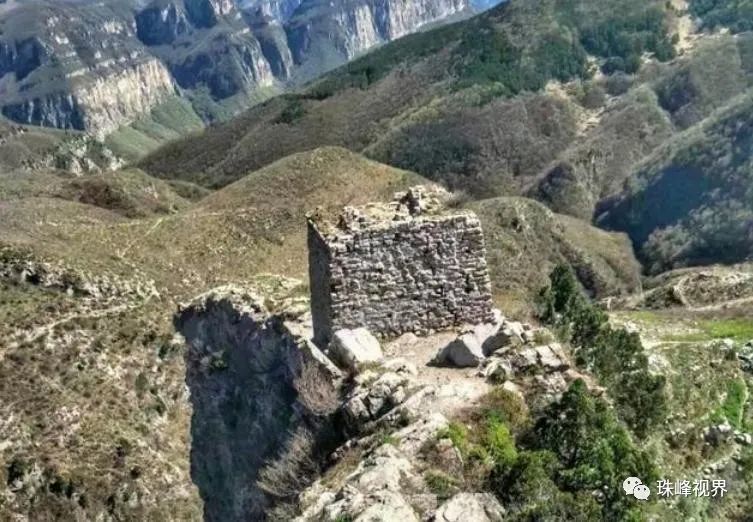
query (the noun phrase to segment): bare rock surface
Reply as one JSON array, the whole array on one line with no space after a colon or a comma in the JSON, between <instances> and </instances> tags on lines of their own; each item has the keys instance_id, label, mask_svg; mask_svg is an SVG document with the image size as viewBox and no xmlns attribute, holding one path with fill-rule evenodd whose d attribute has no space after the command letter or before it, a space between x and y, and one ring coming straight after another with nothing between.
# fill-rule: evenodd
<instances>
[{"instance_id":1,"label":"bare rock surface","mask_svg":"<svg viewBox=\"0 0 753 522\"><path fill-rule=\"evenodd\" d=\"M494 497L493 495L485 493L458 493L444 504L438 509L434 518L435 522L500 522L504 519L505 510Z\"/></svg>"},{"instance_id":2,"label":"bare rock surface","mask_svg":"<svg viewBox=\"0 0 753 522\"><path fill-rule=\"evenodd\" d=\"M338 330L334 335L329 349L332 357L338 362L344 366L350 368L355 368L360 364L380 361L383 357L382 349L378 340L365 328L359 328L355 329L346 329Z\"/></svg>"},{"instance_id":3,"label":"bare rock surface","mask_svg":"<svg viewBox=\"0 0 753 522\"><path fill-rule=\"evenodd\" d=\"M434 362L439 365L450 365L462 368L465 367L477 367L484 359L482 347L476 336L471 333L466 333L461 335L441 350L437 355Z\"/></svg>"}]
</instances>

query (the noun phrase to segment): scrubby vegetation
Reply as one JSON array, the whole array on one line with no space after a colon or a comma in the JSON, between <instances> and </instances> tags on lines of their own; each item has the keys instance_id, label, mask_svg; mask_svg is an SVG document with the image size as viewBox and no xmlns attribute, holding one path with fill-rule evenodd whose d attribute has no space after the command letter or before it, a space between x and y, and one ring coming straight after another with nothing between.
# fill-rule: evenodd
<instances>
[{"instance_id":1,"label":"scrubby vegetation","mask_svg":"<svg viewBox=\"0 0 753 522\"><path fill-rule=\"evenodd\" d=\"M560 330L562 336L573 344L578 363L593 372L610 392L620 418L640 437L645 437L663 422L667 414L664 377L650 373L648 366L648 359L637 333L629 333L623 328L616 328L609 325L607 315L587 300L583 293L572 269L568 266L560 265L551 272L551 285L541 291L539 298L540 318Z\"/></svg>"},{"instance_id":2,"label":"scrubby vegetation","mask_svg":"<svg viewBox=\"0 0 753 522\"><path fill-rule=\"evenodd\" d=\"M523 198L495 198L471 204L466 207L478 214L483 226L492 281L500 308L511 314L529 315L532 311L532 303L539 289L548 282L547 275L553 266L566 262L575 267L590 294L598 297L632 292L640 286L640 267L635 259L628 239L624 235L607 233L576 219L552 213L542 204Z\"/></svg>"},{"instance_id":3,"label":"scrubby vegetation","mask_svg":"<svg viewBox=\"0 0 753 522\"><path fill-rule=\"evenodd\" d=\"M747 31L753 29L753 3L748 0L689 0L691 14L702 19L704 27L713 28L720 26L729 27L732 31L737 32Z\"/></svg>"},{"instance_id":4,"label":"scrubby vegetation","mask_svg":"<svg viewBox=\"0 0 753 522\"><path fill-rule=\"evenodd\" d=\"M640 251L649 271L655 273L681 266L704 264L715 261L731 263L747 259L753 251L748 232L753 222L753 211L748 203L753 199L749 150L753 129L750 124L753 111L753 98L747 95L698 127L693 127L659 150L636 174L636 179L599 220L605 226L627 231Z\"/></svg>"},{"instance_id":5,"label":"scrubby vegetation","mask_svg":"<svg viewBox=\"0 0 753 522\"><path fill-rule=\"evenodd\" d=\"M593 396L582 381L575 381L561 399L536 414L529 413L521 399L515 394L499 389L493 391L477 410L468 413L468 417L452 424L438 437L450 439L461 454L465 463L463 474L465 485L439 472L432 472L430 479L437 489L450 491L460 486L481 488L494 492L508 509L512 520L629 520L640 519L642 511L637 503L624 495L621 484L625 476L640 476L651 482L657 477L657 471L651 455L637 447L607 402Z\"/></svg>"}]
</instances>

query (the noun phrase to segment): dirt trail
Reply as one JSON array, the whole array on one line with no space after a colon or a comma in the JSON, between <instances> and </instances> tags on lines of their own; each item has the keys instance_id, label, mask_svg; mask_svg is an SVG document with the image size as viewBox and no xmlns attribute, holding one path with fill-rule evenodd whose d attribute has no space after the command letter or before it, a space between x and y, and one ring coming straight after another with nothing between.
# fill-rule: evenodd
<instances>
[{"instance_id":1,"label":"dirt trail","mask_svg":"<svg viewBox=\"0 0 753 522\"><path fill-rule=\"evenodd\" d=\"M695 31L695 25L689 11L688 0L671 0L671 5L677 13L677 17L673 20L672 29L678 36L678 40L676 47L678 54L682 54L691 50L696 46L698 37Z\"/></svg>"},{"instance_id":2,"label":"dirt trail","mask_svg":"<svg viewBox=\"0 0 753 522\"><path fill-rule=\"evenodd\" d=\"M136 309L144 306L151 299L151 295L141 301L115 305L104 308L85 310L80 310L53 321L37 327L29 331L21 331L12 336L6 346L8 349L13 348L25 343L33 343L51 334L56 327L76 320L85 319L95 319L118 314ZM6 350L0 350L0 363L4 360Z\"/></svg>"},{"instance_id":3,"label":"dirt trail","mask_svg":"<svg viewBox=\"0 0 753 522\"><path fill-rule=\"evenodd\" d=\"M415 365L418 371L418 375L414 381L417 385L434 387L436 391L431 402L431 409L450 417L478 401L483 396L494 388L482 378L476 375L477 368L455 368L430 366L429 364L439 350L457 337L457 332L443 332L431 336L419 338L410 335L401 337L385 346L384 350L387 357L394 358L401 358Z\"/></svg>"}]
</instances>

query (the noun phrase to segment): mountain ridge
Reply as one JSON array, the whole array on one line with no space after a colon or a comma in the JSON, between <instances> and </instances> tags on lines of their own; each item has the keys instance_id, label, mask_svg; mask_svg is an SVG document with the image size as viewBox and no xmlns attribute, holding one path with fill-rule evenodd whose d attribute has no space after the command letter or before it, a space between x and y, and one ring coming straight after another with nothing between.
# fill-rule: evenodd
<instances>
[{"instance_id":1,"label":"mountain ridge","mask_svg":"<svg viewBox=\"0 0 753 522\"><path fill-rule=\"evenodd\" d=\"M278 10L255 6L240 9L229 0L179 0L80 2L63 6L43 0L11 4L0 11L0 109L5 117L20 123L86 131L102 138L117 133L112 141L129 144L135 138L119 131L176 96L190 101L192 113L175 122L169 129L179 133L188 118L200 118L206 123L225 118L256 102L306 80L344 62L374 46L468 10L467 0L417 0L406 3L363 0L333 4L308 0L292 8Z\"/></svg>"}]
</instances>

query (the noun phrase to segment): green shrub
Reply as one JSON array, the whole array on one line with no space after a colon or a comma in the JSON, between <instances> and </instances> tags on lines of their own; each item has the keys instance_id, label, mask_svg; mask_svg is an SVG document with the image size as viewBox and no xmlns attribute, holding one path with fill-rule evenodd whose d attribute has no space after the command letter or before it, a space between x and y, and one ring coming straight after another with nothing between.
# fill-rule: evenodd
<instances>
[{"instance_id":1,"label":"green shrub","mask_svg":"<svg viewBox=\"0 0 753 522\"><path fill-rule=\"evenodd\" d=\"M636 446L608 403L602 399L593 397L582 381L575 381L559 400L546 409L531 433L521 438L515 459L508 465L499 462L489 476L489 487L509 509L512 520L640 520L645 518L633 502L626 498L620 485L626 476L639 476L648 484L658 477L651 455ZM604 493L603 502L597 502L592 494L596 489Z\"/></svg>"},{"instance_id":2,"label":"green shrub","mask_svg":"<svg viewBox=\"0 0 753 522\"><path fill-rule=\"evenodd\" d=\"M439 470L429 470L424 475L424 479L430 491L436 495L440 501L452 497L458 490L458 480Z\"/></svg>"},{"instance_id":3,"label":"green shrub","mask_svg":"<svg viewBox=\"0 0 753 522\"><path fill-rule=\"evenodd\" d=\"M628 332L622 328L612 328L605 313L589 302L581 290L574 272L569 266L557 266L550 275L550 286L540 291L538 303L540 317L565 335L575 348L576 362L594 373L608 390L614 400L618 414L639 437L646 437L653 428L662 423L667 413L665 388L666 382L665 377L652 375L648 366L648 360L638 334Z\"/></svg>"},{"instance_id":4,"label":"green shrub","mask_svg":"<svg viewBox=\"0 0 753 522\"><path fill-rule=\"evenodd\" d=\"M275 123L289 124L293 123L306 115L306 110L303 103L299 97L289 97L288 103L276 119Z\"/></svg>"},{"instance_id":5,"label":"green shrub","mask_svg":"<svg viewBox=\"0 0 753 522\"><path fill-rule=\"evenodd\" d=\"M503 468L510 468L515 462L517 458L517 452L514 440L508 427L503 423L497 420L491 420L488 425L485 436L484 444L488 451L490 456L494 459L495 463Z\"/></svg>"},{"instance_id":6,"label":"green shrub","mask_svg":"<svg viewBox=\"0 0 753 522\"><path fill-rule=\"evenodd\" d=\"M446 429L440 431L437 438L448 438L452 441L454 446L463 454L467 453L469 444L468 439L468 431L466 427L459 423L455 422L451 422Z\"/></svg>"},{"instance_id":7,"label":"green shrub","mask_svg":"<svg viewBox=\"0 0 753 522\"><path fill-rule=\"evenodd\" d=\"M727 384L727 389L725 399L717 411L712 414L712 422L722 422L727 421L732 426L737 429L744 429L743 420L748 391L745 381L741 379L731 379Z\"/></svg>"},{"instance_id":8,"label":"green shrub","mask_svg":"<svg viewBox=\"0 0 753 522\"><path fill-rule=\"evenodd\" d=\"M484 396L480 401L479 408L482 418L488 422L497 421L502 421L514 431L518 431L529 423L529 415L528 408L524 400L517 394L498 386Z\"/></svg>"},{"instance_id":9,"label":"green shrub","mask_svg":"<svg viewBox=\"0 0 753 522\"><path fill-rule=\"evenodd\" d=\"M690 12L695 16L701 19L704 27L713 28L720 26L724 26L729 27L732 32L740 32L753 30L753 4L748 0L690 0L689 4Z\"/></svg>"}]
</instances>

